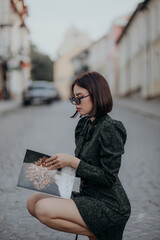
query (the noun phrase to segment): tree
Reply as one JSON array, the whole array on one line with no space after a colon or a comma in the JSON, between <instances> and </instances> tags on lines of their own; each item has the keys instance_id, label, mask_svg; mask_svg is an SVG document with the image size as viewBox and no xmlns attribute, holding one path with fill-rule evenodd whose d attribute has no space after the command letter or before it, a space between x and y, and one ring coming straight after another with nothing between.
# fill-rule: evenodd
<instances>
[{"instance_id":1,"label":"tree","mask_svg":"<svg viewBox=\"0 0 160 240\"><path fill-rule=\"evenodd\" d=\"M53 80L53 66L54 62L51 60L49 56L40 52L35 45L31 44L31 66L32 64L31 72L31 76L33 81L38 80L54 81Z\"/></svg>"}]
</instances>

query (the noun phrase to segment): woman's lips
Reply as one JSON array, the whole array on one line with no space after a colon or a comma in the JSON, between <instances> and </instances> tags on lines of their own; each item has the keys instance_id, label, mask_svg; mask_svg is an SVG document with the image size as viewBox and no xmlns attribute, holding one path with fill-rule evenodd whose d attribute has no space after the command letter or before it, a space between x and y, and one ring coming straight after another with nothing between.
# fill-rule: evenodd
<instances>
[{"instance_id":1,"label":"woman's lips","mask_svg":"<svg viewBox=\"0 0 160 240\"><path fill-rule=\"evenodd\" d=\"M80 111L81 108L76 108L78 112L79 111Z\"/></svg>"}]
</instances>

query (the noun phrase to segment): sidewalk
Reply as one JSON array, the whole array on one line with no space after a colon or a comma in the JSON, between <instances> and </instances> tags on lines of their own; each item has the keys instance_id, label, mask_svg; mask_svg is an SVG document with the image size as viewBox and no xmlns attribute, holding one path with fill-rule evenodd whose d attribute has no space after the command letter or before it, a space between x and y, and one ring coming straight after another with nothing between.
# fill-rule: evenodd
<instances>
[{"instance_id":1,"label":"sidewalk","mask_svg":"<svg viewBox=\"0 0 160 240\"><path fill-rule=\"evenodd\" d=\"M114 98L112 103L118 106L122 107L130 111L135 112L148 117L158 119L156 120L160 120L160 97L158 97L154 99L150 99L146 100L141 98L138 94L134 94L134 95L128 97L122 98Z\"/></svg>"},{"instance_id":2,"label":"sidewalk","mask_svg":"<svg viewBox=\"0 0 160 240\"><path fill-rule=\"evenodd\" d=\"M19 100L0 100L0 115L6 112L8 112L12 110L14 110L21 106L21 101Z\"/></svg>"}]
</instances>

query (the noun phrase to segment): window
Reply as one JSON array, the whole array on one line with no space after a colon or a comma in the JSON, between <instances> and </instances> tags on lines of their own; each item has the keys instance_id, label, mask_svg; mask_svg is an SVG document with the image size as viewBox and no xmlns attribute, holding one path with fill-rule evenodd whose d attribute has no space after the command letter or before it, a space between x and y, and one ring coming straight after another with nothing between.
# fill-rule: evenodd
<instances>
[{"instance_id":1,"label":"window","mask_svg":"<svg viewBox=\"0 0 160 240\"><path fill-rule=\"evenodd\" d=\"M154 64L155 68L154 69L155 76L154 77L155 81L159 81L160 77L160 52L156 51L154 57Z\"/></svg>"},{"instance_id":2,"label":"window","mask_svg":"<svg viewBox=\"0 0 160 240\"><path fill-rule=\"evenodd\" d=\"M155 38L156 39L157 39L159 34L158 35L159 31L159 20L160 22L159 15L159 6L157 5L155 5L154 14L154 25L153 25L155 32L155 36L154 34Z\"/></svg>"}]
</instances>

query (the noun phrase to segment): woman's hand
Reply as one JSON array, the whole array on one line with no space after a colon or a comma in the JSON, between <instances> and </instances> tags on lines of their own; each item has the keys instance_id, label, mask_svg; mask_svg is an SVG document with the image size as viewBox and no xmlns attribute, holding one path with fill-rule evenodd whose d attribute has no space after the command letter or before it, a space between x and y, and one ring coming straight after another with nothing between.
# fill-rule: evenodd
<instances>
[{"instance_id":1,"label":"woman's hand","mask_svg":"<svg viewBox=\"0 0 160 240\"><path fill-rule=\"evenodd\" d=\"M68 166L73 167L71 168L77 169L78 165L79 165L80 159L77 158L73 156L68 154L60 153L61 154L57 154L49 158L45 161L46 163L46 167L47 167L51 170L56 170L60 168L62 168Z\"/></svg>"}]
</instances>

